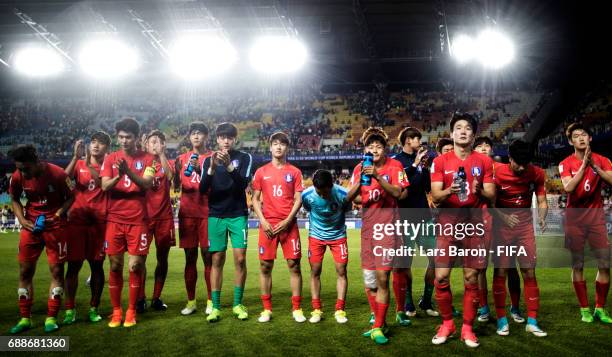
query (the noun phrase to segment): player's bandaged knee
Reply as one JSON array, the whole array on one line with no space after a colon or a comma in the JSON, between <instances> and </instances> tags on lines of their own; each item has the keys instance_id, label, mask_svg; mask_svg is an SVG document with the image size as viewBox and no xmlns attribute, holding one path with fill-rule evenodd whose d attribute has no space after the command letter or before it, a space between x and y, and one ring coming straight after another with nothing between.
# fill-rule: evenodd
<instances>
[{"instance_id":1,"label":"player's bandaged knee","mask_svg":"<svg viewBox=\"0 0 612 357\"><path fill-rule=\"evenodd\" d=\"M54 298L58 297L60 298L62 297L64 293L64 289L61 287L54 287L51 291L50 298L54 299Z\"/></svg>"},{"instance_id":2,"label":"player's bandaged knee","mask_svg":"<svg viewBox=\"0 0 612 357\"><path fill-rule=\"evenodd\" d=\"M370 289L375 289L377 288L376 275L376 271L374 270L363 270L364 283L365 287L369 288Z\"/></svg>"},{"instance_id":3,"label":"player's bandaged knee","mask_svg":"<svg viewBox=\"0 0 612 357\"><path fill-rule=\"evenodd\" d=\"M17 292L18 294L18 298L21 299L29 299L29 293L28 289L24 288L19 288Z\"/></svg>"}]
</instances>

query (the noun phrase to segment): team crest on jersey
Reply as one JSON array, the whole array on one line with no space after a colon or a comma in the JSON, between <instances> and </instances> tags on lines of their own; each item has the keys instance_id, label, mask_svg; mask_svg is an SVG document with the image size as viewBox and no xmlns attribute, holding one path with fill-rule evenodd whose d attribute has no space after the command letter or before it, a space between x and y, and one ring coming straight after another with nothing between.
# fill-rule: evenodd
<instances>
[{"instance_id":1,"label":"team crest on jersey","mask_svg":"<svg viewBox=\"0 0 612 357\"><path fill-rule=\"evenodd\" d=\"M293 180L293 179L292 175L288 173L288 174L285 175L285 180L287 183L291 183Z\"/></svg>"},{"instance_id":2,"label":"team crest on jersey","mask_svg":"<svg viewBox=\"0 0 612 357\"><path fill-rule=\"evenodd\" d=\"M240 167L239 166L239 160L232 160L232 162L231 162L233 167L236 168Z\"/></svg>"},{"instance_id":3,"label":"team crest on jersey","mask_svg":"<svg viewBox=\"0 0 612 357\"><path fill-rule=\"evenodd\" d=\"M142 161L136 161L135 166L136 169L138 170L142 170L144 165L143 165Z\"/></svg>"},{"instance_id":4,"label":"team crest on jersey","mask_svg":"<svg viewBox=\"0 0 612 357\"><path fill-rule=\"evenodd\" d=\"M476 177L480 176L481 172L481 171L480 167L472 167L471 173L472 171L472 176Z\"/></svg>"}]
</instances>

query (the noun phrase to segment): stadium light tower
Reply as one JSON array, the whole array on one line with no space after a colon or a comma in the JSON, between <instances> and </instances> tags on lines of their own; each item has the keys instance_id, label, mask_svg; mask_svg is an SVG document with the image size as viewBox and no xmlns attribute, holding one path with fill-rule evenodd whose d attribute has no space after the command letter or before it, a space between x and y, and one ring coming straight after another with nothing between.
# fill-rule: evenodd
<instances>
[{"instance_id":1,"label":"stadium light tower","mask_svg":"<svg viewBox=\"0 0 612 357\"><path fill-rule=\"evenodd\" d=\"M285 36L268 36L259 38L251 48L249 56L252 67L259 71L269 74L280 74L294 72L302 68L306 62L308 57L308 53L305 45L296 38Z\"/></svg>"},{"instance_id":2,"label":"stadium light tower","mask_svg":"<svg viewBox=\"0 0 612 357\"><path fill-rule=\"evenodd\" d=\"M169 52L170 66L174 73L186 80L199 80L212 77L223 73L233 66L237 60L237 52L227 39L220 35L212 34L195 34L193 35L186 35L177 39L170 47Z\"/></svg>"},{"instance_id":3,"label":"stadium light tower","mask_svg":"<svg viewBox=\"0 0 612 357\"><path fill-rule=\"evenodd\" d=\"M498 31L491 29L485 29L474 38L464 34L457 35L451 43L451 55L459 64L465 64L474 60L478 61L484 68L488 69L497 70L502 68L511 63L514 58L515 54L514 44L509 37Z\"/></svg>"},{"instance_id":4,"label":"stadium light tower","mask_svg":"<svg viewBox=\"0 0 612 357\"><path fill-rule=\"evenodd\" d=\"M20 49L16 54L13 60L15 69L20 73L27 76L36 77L46 77L56 75L64 70L64 63L60 55L51 49L46 47L39 46L35 47L28 47Z\"/></svg>"},{"instance_id":5,"label":"stadium light tower","mask_svg":"<svg viewBox=\"0 0 612 357\"><path fill-rule=\"evenodd\" d=\"M133 48L118 40L110 38L93 40L84 45L79 55L79 63L83 72L92 77L98 79L114 79L125 75L135 70L139 64L139 59L138 52Z\"/></svg>"}]
</instances>

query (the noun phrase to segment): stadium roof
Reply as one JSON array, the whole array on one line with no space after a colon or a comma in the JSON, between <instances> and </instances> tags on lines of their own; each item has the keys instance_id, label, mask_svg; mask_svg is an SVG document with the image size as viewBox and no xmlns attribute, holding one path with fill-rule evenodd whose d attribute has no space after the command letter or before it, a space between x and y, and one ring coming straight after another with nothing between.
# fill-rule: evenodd
<instances>
[{"instance_id":1,"label":"stadium roof","mask_svg":"<svg viewBox=\"0 0 612 357\"><path fill-rule=\"evenodd\" d=\"M116 31L125 39L136 44L145 55L145 61L153 65L161 59L134 19L135 14L156 30L163 44L169 42L178 31L213 28L219 24L237 48L245 48L255 35L280 31L296 31L309 47L315 71L321 83L389 82L418 83L434 82L467 74L450 63L447 38L461 32L472 32L487 26L499 26L511 34L518 45L519 55L517 69L512 73L513 79L557 82L567 78L567 72L579 67L589 71L603 68L604 61L596 56L589 57L598 65L590 66L589 61L575 52L595 50L588 46L605 43L605 22L597 21L605 12L573 2L553 1L418 0L398 1L370 0L252 0L221 0L199 1L177 0L155 1L104 0L86 1L54 0L23 0L18 1L0 1L0 58L7 59L20 44L40 40L15 12L20 11L58 37L61 48L68 53L74 50L80 41L95 33Z\"/></svg>"}]
</instances>

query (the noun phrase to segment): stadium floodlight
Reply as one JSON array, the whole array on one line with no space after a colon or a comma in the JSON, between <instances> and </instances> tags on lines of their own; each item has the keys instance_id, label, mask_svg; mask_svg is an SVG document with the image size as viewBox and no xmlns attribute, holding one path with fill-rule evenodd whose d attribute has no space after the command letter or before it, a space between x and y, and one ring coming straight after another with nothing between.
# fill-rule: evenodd
<instances>
[{"instance_id":1,"label":"stadium floodlight","mask_svg":"<svg viewBox=\"0 0 612 357\"><path fill-rule=\"evenodd\" d=\"M17 71L22 74L33 77L43 77L52 76L58 74L64 70L64 63L60 55L50 48L42 47L28 47L22 49L17 52L14 58L14 65Z\"/></svg>"},{"instance_id":2,"label":"stadium floodlight","mask_svg":"<svg viewBox=\"0 0 612 357\"><path fill-rule=\"evenodd\" d=\"M80 53L79 58L79 63L84 73L98 79L111 79L123 76L133 71L138 67L139 61L138 53L135 49L120 41L113 39L100 39L85 44Z\"/></svg>"},{"instance_id":3,"label":"stadium floodlight","mask_svg":"<svg viewBox=\"0 0 612 357\"><path fill-rule=\"evenodd\" d=\"M182 78L186 80L197 80L211 77L223 73L233 66L237 59L237 53L233 46L222 36L212 35L194 35L179 38L169 47L169 57L171 69Z\"/></svg>"},{"instance_id":4,"label":"stadium floodlight","mask_svg":"<svg viewBox=\"0 0 612 357\"><path fill-rule=\"evenodd\" d=\"M270 74L280 74L294 72L302 68L306 62L308 57L308 53L305 45L298 39L286 36L277 36L275 37L263 37L257 40L250 51L250 61L253 68L259 71Z\"/></svg>"},{"instance_id":5,"label":"stadium floodlight","mask_svg":"<svg viewBox=\"0 0 612 357\"><path fill-rule=\"evenodd\" d=\"M514 58L515 52L513 43L509 37L495 30L488 29L481 32L478 36L476 40L478 52L477 59L485 68L498 69L503 67L510 63Z\"/></svg>"},{"instance_id":6,"label":"stadium floodlight","mask_svg":"<svg viewBox=\"0 0 612 357\"><path fill-rule=\"evenodd\" d=\"M474 40L470 37L464 34L460 34L454 39L451 44L451 54L460 64L466 63L470 61L476 56L477 52L476 44Z\"/></svg>"}]
</instances>

